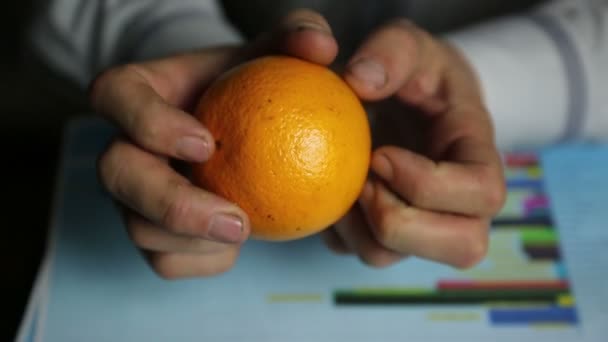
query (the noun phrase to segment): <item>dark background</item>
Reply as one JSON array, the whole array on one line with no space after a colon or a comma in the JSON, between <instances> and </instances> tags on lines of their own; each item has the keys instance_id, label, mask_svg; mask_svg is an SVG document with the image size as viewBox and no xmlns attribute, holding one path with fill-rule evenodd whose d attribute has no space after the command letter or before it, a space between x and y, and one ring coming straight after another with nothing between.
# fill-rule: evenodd
<instances>
[{"instance_id":1,"label":"dark background","mask_svg":"<svg viewBox=\"0 0 608 342\"><path fill-rule=\"evenodd\" d=\"M24 47L24 32L31 15L32 0L4 2L0 17L0 40L3 44L0 55L0 112L2 116L0 127L1 168L2 222L1 274L0 303L0 341L11 341L21 320L46 242L46 234L60 133L63 122L72 115L84 113L86 109L69 101L61 95L51 90L49 74L34 61L31 55Z\"/></svg>"}]
</instances>

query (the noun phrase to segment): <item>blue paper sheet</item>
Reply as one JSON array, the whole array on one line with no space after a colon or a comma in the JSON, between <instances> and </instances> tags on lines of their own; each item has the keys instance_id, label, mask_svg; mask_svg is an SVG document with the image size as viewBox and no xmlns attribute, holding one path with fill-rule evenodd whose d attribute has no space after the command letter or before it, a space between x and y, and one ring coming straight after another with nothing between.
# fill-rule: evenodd
<instances>
[{"instance_id":1,"label":"blue paper sheet","mask_svg":"<svg viewBox=\"0 0 608 342\"><path fill-rule=\"evenodd\" d=\"M510 186L509 201L490 232L490 251L486 260L471 270L459 271L444 265L413 258L382 270L368 268L353 257L338 256L329 252L317 237L287 243L247 242L234 269L219 277L179 281L164 281L154 275L130 242L112 203L97 182L95 164L97 155L109 141L113 130L97 119L83 119L72 123L66 133L62 168L59 173L52 234L42 284L32 297L33 312L22 328L22 341L396 341L540 341L608 341L608 258L604 252L608 244L608 145L565 145L539 152L541 162L525 161L536 156L521 154L507 171ZM528 284L541 290L523 292L521 285Z\"/></svg>"}]
</instances>

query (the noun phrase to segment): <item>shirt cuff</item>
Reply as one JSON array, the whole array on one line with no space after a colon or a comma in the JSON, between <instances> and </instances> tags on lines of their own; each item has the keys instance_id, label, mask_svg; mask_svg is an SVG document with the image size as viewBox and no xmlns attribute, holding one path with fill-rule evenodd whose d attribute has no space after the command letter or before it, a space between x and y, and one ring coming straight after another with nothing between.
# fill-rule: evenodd
<instances>
[{"instance_id":1,"label":"shirt cuff","mask_svg":"<svg viewBox=\"0 0 608 342\"><path fill-rule=\"evenodd\" d=\"M483 92L485 104L490 112L495 126L497 144L502 149L530 148L558 141L566 135L572 103L569 74L565 69L563 52L551 37L533 18L521 16L504 18L447 35L446 40L459 49L469 61L476 72Z\"/></svg>"}]
</instances>

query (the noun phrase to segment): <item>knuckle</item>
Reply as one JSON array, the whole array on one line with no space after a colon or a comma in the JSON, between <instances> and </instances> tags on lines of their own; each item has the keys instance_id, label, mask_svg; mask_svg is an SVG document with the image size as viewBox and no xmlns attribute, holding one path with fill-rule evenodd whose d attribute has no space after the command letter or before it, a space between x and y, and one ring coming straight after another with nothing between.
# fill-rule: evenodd
<instances>
[{"instance_id":1,"label":"knuckle","mask_svg":"<svg viewBox=\"0 0 608 342\"><path fill-rule=\"evenodd\" d=\"M100 100L103 96L105 89L110 85L114 83L114 81L120 73L120 70L117 68L111 68L103 71L96 75L90 83L87 91L89 100L90 100L94 107L100 107L97 105L101 102Z\"/></svg>"},{"instance_id":2,"label":"knuckle","mask_svg":"<svg viewBox=\"0 0 608 342\"><path fill-rule=\"evenodd\" d=\"M376 239L382 244L390 247L393 243L396 235L396 229L401 226L407 223L400 219L397 207L388 207L383 209L379 211L378 216L377 223L374 227L374 231Z\"/></svg>"},{"instance_id":3,"label":"knuckle","mask_svg":"<svg viewBox=\"0 0 608 342\"><path fill-rule=\"evenodd\" d=\"M165 208L161 216L161 224L169 230L178 233L183 233L185 229L184 223L191 209L192 204L190 199L186 195L189 185L185 179L178 178L169 180L167 185L169 190L163 198L162 201L161 208Z\"/></svg>"},{"instance_id":4,"label":"knuckle","mask_svg":"<svg viewBox=\"0 0 608 342\"><path fill-rule=\"evenodd\" d=\"M144 228L140 222L131 215L129 215L125 220L128 235L132 242L138 247L145 249L152 249L154 245L153 236Z\"/></svg>"},{"instance_id":5,"label":"knuckle","mask_svg":"<svg viewBox=\"0 0 608 342\"><path fill-rule=\"evenodd\" d=\"M157 275L163 279L168 280L174 280L184 277L179 273L179 268L174 259L173 255L164 253L152 253L149 258L149 262L152 268Z\"/></svg>"},{"instance_id":6,"label":"knuckle","mask_svg":"<svg viewBox=\"0 0 608 342\"><path fill-rule=\"evenodd\" d=\"M482 205L484 209L484 214L491 216L501 210L506 200L506 185L502 176L498 171L488 167L483 167L479 173L477 182L479 190L482 195Z\"/></svg>"},{"instance_id":7,"label":"knuckle","mask_svg":"<svg viewBox=\"0 0 608 342\"><path fill-rule=\"evenodd\" d=\"M238 258L239 254L239 248L233 248L222 256L220 262L216 263L214 267L204 274L205 276L218 275L226 272L230 270L235 264Z\"/></svg>"},{"instance_id":8,"label":"knuckle","mask_svg":"<svg viewBox=\"0 0 608 342\"><path fill-rule=\"evenodd\" d=\"M469 230L465 233L460 236L462 236L460 244L462 249L459 258L454 262L454 266L460 269L468 269L478 264L484 259L488 252L489 242L486 228L488 224L479 222L479 227Z\"/></svg>"},{"instance_id":9,"label":"knuckle","mask_svg":"<svg viewBox=\"0 0 608 342\"><path fill-rule=\"evenodd\" d=\"M102 185L111 193L116 194L119 190L119 182L125 165L126 165L124 156L126 151L126 147L124 142L120 140L115 140L110 145L100 156L97 161L98 178L100 179Z\"/></svg>"},{"instance_id":10,"label":"knuckle","mask_svg":"<svg viewBox=\"0 0 608 342\"><path fill-rule=\"evenodd\" d=\"M99 110L103 113L104 112L102 104L107 91L108 90L114 89L118 86L122 85L126 79L140 74L139 68L133 64L127 64L106 69L97 74L90 83L87 91L89 99L95 108Z\"/></svg>"},{"instance_id":11,"label":"knuckle","mask_svg":"<svg viewBox=\"0 0 608 342\"><path fill-rule=\"evenodd\" d=\"M160 119L162 117L158 115L160 103L152 102L145 106L142 112L146 112L138 115L131 115L132 118L129 127L134 136L144 144L151 144L160 140L166 127Z\"/></svg>"},{"instance_id":12,"label":"knuckle","mask_svg":"<svg viewBox=\"0 0 608 342\"><path fill-rule=\"evenodd\" d=\"M409 192L407 194L409 201L416 206L422 207L426 207L434 201L432 190L432 183L428 180L429 175L421 175L420 178L410 184L409 188Z\"/></svg>"},{"instance_id":13,"label":"knuckle","mask_svg":"<svg viewBox=\"0 0 608 342\"><path fill-rule=\"evenodd\" d=\"M317 12L313 10L305 8L298 8L300 9L295 9L291 11L285 16L284 20L285 22L298 21L304 21L318 23L325 23L325 20L323 16Z\"/></svg>"},{"instance_id":14,"label":"knuckle","mask_svg":"<svg viewBox=\"0 0 608 342\"><path fill-rule=\"evenodd\" d=\"M396 261L395 253L392 252L378 245L369 243L359 254L359 258L364 264L373 268L383 268L388 266L392 264Z\"/></svg>"},{"instance_id":15,"label":"knuckle","mask_svg":"<svg viewBox=\"0 0 608 342\"><path fill-rule=\"evenodd\" d=\"M399 36L401 41L405 48L412 49L418 46L420 46L422 35L424 31L418 28L418 26L410 20L406 18L398 18L388 22L385 26L384 29Z\"/></svg>"}]
</instances>

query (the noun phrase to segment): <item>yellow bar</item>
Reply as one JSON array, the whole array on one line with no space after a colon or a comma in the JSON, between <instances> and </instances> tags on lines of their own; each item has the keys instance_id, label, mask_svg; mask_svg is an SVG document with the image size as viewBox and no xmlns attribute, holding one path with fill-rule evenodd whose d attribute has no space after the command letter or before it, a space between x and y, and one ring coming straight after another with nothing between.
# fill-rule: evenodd
<instances>
[{"instance_id":1,"label":"yellow bar","mask_svg":"<svg viewBox=\"0 0 608 342\"><path fill-rule=\"evenodd\" d=\"M539 178L543 175L542 169L540 167L536 166L532 167L529 167L527 171L527 172L530 177Z\"/></svg>"},{"instance_id":2,"label":"yellow bar","mask_svg":"<svg viewBox=\"0 0 608 342\"><path fill-rule=\"evenodd\" d=\"M567 329L571 329L575 326L571 323L559 322L540 322L536 323L531 323L529 324L531 328L540 330Z\"/></svg>"},{"instance_id":3,"label":"yellow bar","mask_svg":"<svg viewBox=\"0 0 608 342\"><path fill-rule=\"evenodd\" d=\"M563 295L559 295L557 300L558 302L558 306L565 307L573 307L575 303L574 297L572 295L568 294L561 294Z\"/></svg>"},{"instance_id":4,"label":"yellow bar","mask_svg":"<svg viewBox=\"0 0 608 342\"><path fill-rule=\"evenodd\" d=\"M294 303L311 302L322 302L323 298L322 294L306 293L284 293L282 294L271 294L267 295L267 301L270 303L286 303L290 302Z\"/></svg>"},{"instance_id":5,"label":"yellow bar","mask_svg":"<svg viewBox=\"0 0 608 342\"><path fill-rule=\"evenodd\" d=\"M431 321L460 321L458 322L467 321L477 321L481 320L481 315L477 312L431 312L427 315L427 319Z\"/></svg>"}]
</instances>

